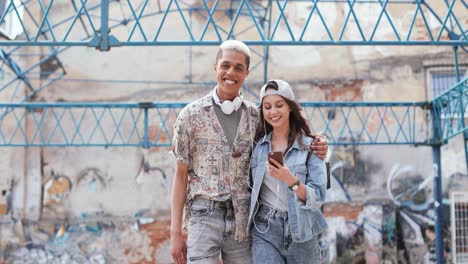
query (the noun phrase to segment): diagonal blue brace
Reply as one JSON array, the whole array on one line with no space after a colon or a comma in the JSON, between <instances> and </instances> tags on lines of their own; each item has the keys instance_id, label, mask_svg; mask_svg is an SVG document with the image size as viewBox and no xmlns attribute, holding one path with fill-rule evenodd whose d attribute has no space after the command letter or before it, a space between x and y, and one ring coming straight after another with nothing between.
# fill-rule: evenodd
<instances>
[{"instance_id":1,"label":"diagonal blue brace","mask_svg":"<svg viewBox=\"0 0 468 264\"><path fill-rule=\"evenodd\" d=\"M18 79L19 79L23 80L27 87L33 92L35 92L35 90L27 77L25 76L24 71L22 71L20 67L11 59L9 55L4 52L3 49L0 49L0 59L4 61L13 72L17 75Z\"/></svg>"}]
</instances>

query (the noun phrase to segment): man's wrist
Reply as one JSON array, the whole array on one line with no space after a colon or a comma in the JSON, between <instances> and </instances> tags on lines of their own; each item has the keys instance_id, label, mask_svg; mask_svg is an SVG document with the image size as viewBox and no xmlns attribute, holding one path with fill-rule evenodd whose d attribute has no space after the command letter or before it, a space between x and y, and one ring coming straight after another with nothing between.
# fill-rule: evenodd
<instances>
[{"instance_id":1,"label":"man's wrist","mask_svg":"<svg viewBox=\"0 0 468 264\"><path fill-rule=\"evenodd\" d=\"M171 236L174 235L182 235L182 231L180 230L170 230L170 234Z\"/></svg>"}]
</instances>

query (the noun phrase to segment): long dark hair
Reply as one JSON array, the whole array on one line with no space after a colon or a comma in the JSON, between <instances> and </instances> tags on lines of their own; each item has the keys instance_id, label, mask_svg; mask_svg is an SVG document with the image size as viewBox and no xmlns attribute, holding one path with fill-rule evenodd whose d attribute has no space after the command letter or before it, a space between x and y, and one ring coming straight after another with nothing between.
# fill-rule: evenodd
<instances>
[{"instance_id":1,"label":"long dark hair","mask_svg":"<svg viewBox=\"0 0 468 264\"><path fill-rule=\"evenodd\" d=\"M301 111L302 109L300 105L297 102L284 97L283 98L290 108L292 110L289 114L289 121L290 131L288 137L288 150L293 144L295 139L299 134L299 142L303 147L307 147L303 143L302 139L302 135L313 137L309 126ZM264 118L263 107L263 99L259 107L260 113L260 125L258 129L255 138L255 142L262 138L273 130L272 126L266 122ZM271 89L278 90L277 82L271 81L267 83L266 90Z\"/></svg>"}]
</instances>

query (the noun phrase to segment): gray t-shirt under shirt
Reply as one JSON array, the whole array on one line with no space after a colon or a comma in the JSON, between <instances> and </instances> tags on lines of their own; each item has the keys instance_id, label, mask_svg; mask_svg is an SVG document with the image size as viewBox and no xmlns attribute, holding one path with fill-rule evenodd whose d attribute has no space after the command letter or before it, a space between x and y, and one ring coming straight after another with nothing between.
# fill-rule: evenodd
<instances>
[{"instance_id":1,"label":"gray t-shirt under shirt","mask_svg":"<svg viewBox=\"0 0 468 264\"><path fill-rule=\"evenodd\" d=\"M237 135L237 132L242 112L242 111L244 107L243 105L239 110L235 111L228 115L223 112L222 113L221 107L213 102L214 106L214 110L217 116L226 137L229 144L232 146Z\"/></svg>"}]
</instances>

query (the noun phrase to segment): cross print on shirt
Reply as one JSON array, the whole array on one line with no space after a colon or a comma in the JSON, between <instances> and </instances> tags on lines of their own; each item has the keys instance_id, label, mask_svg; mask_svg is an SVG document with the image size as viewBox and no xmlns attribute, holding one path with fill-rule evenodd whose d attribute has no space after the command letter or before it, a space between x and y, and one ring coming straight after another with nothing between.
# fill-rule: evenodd
<instances>
[{"instance_id":1,"label":"cross print on shirt","mask_svg":"<svg viewBox=\"0 0 468 264\"><path fill-rule=\"evenodd\" d=\"M214 174L219 174L218 169L217 159L213 156L211 156L208 158L209 166L211 167L213 175Z\"/></svg>"},{"instance_id":2,"label":"cross print on shirt","mask_svg":"<svg viewBox=\"0 0 468 264\"><path fill-rule=\"evenodd\" d=\"M214 156L210 156L208 159L208 161L211 163L208 165L212 166L216 166L215 165L214 163L218 161L217 160Z\"/></svg>"}]
</instances>

